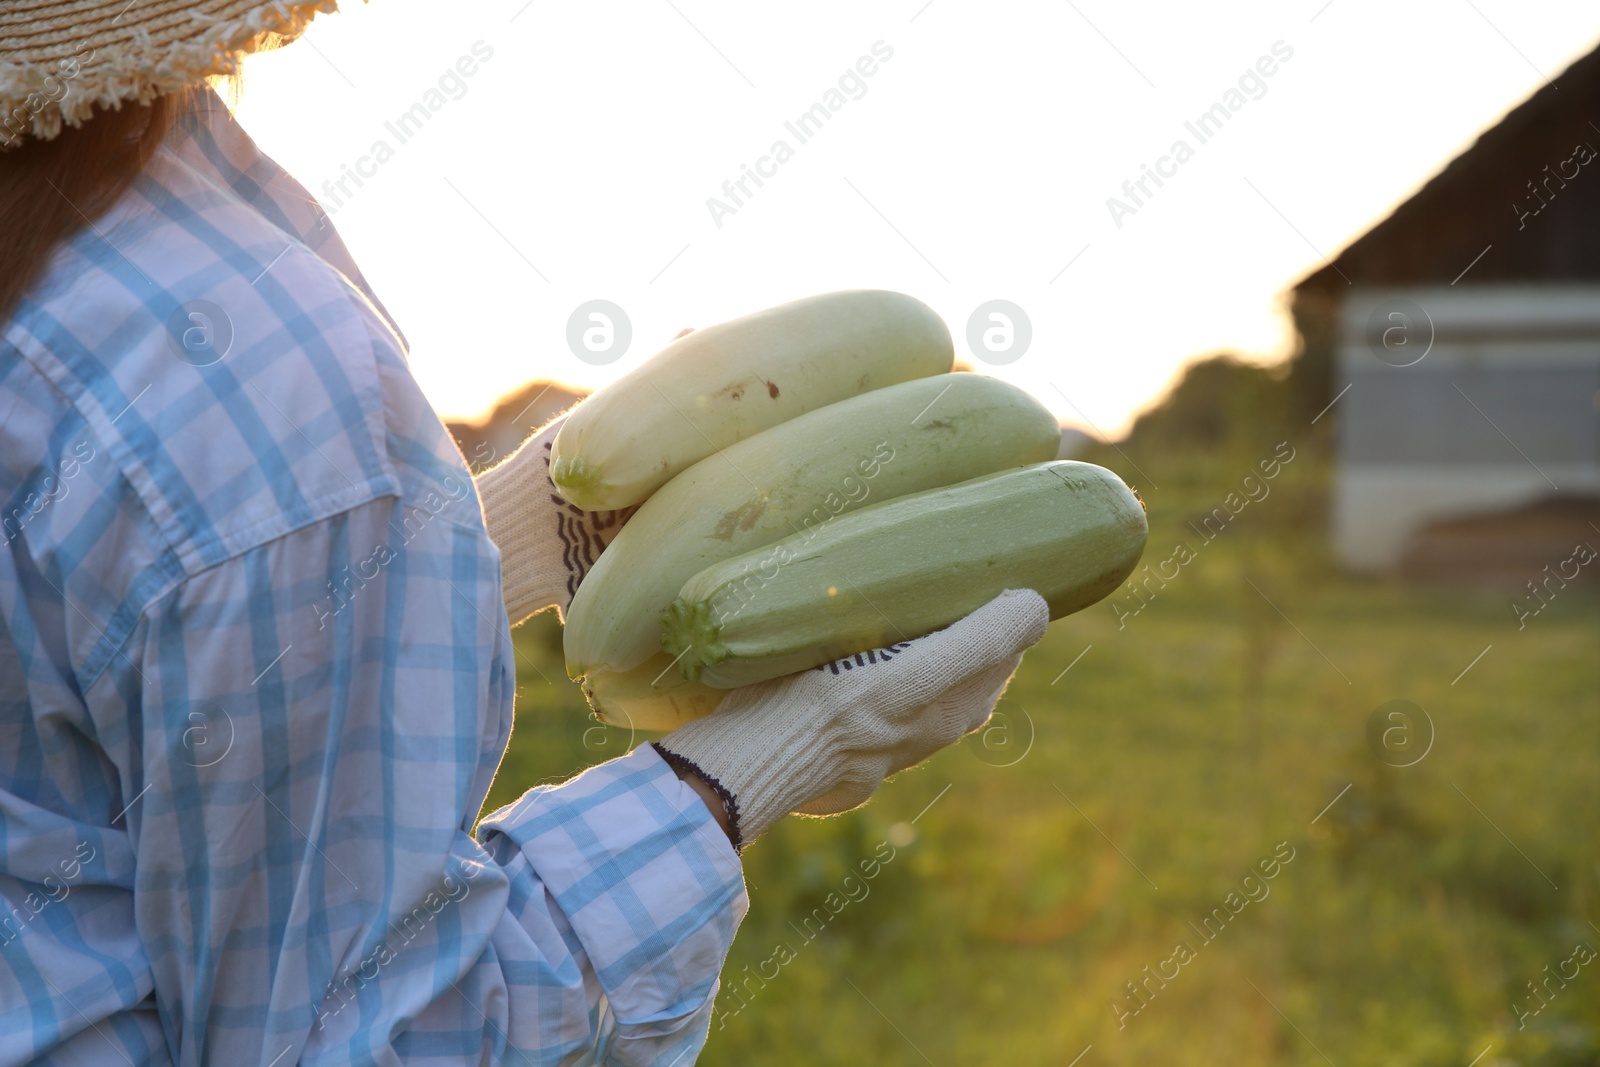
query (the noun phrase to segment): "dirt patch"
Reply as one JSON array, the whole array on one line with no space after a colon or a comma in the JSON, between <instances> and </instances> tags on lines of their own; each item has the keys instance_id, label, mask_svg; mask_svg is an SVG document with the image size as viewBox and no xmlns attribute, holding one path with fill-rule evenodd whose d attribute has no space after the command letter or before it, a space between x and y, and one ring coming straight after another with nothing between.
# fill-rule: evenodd
<instances>
[{"instance_id":1,"label":"dirt patch","mask_svg":"<svg viewBox=\"0 0 1600 1067\"><path fill-rule=\"evenodd\" d=\"M736 532L745 532L751 529L767 508L767 502L762 500L748 502L724 514L710 535L724 541L730 541Z\"/></svg>"}]
</instances>

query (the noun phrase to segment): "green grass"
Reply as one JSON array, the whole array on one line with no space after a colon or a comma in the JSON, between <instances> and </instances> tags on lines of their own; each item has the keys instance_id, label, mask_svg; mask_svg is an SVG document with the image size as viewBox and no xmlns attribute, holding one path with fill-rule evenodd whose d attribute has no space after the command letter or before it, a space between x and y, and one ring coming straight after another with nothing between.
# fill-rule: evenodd
<instances>
[{"instance_id":1,"label":"green grass","mask_svg":"<svg viewBox=\"0 0 1600 1067\"><path fill-rule=\"evenodd\" d=\"M731 954L704 1064L1065 1065L1091 1044L1080 1065L1452 1065L1491 1064L1600 1064L1600 958L1586 966L1520 1031L1512 1007L1530 1000L1525 984L1569 956L1578 941L1600 948L1600 684L1600 612L1590 574L1518 633L1508 593L1413 588L1340 577L1323 542L1327 471L1305 450L1211 542L1205 544L1185 523L1217 506L1272 446L1178 460L1098 455L1139 489L1151 512L1150 563L1187 539L1196 556L1123 627L1106 603L1055 624L1015 677L994 727L885 786L870 805L834 820L789 819L745 853L752 908ZM625 750L626 732L595 727L560 667L558 626L543 616L520 629L518 722L490 806ZM1414 767L1386 767L1367 748L1367 719L1380 704L1400 697L1423 707L1434 725L1433 747ZM1295 856L1207 945L1191 929L1283 841ZM1112 1001L1131 1005L1124 985L1171 955L1181 939L1196 955L1120 1029ZM898 847L871 881L845 879L888 840ZM752 977L782 942L795 952L769 982ZM797 928L814 913L830 920L810 941Z\"/></svg>"}]
</instances>

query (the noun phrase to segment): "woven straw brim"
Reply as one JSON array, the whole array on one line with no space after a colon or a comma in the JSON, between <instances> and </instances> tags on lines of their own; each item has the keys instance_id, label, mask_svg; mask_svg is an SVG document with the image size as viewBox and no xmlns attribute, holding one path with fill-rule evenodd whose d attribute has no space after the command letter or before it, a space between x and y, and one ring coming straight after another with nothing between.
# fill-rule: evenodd
<instances>
[{"instance_id":1,"label":"woven straw brim","mask_svg":"<svg viewBox=\"0 0 1600 1067\"><path fill-rule=\"evenodd\" d=\"M99 106L119 107L124 102L147 103L161 95L200 84L209 76L235 73L240 59L274 33L293 37L318 13L336 11L336 0L39 0L0 0L0 148L13 147L27 137L47 140L58 135L63 124L78 125Z\"/></svg>"}]
</instances>

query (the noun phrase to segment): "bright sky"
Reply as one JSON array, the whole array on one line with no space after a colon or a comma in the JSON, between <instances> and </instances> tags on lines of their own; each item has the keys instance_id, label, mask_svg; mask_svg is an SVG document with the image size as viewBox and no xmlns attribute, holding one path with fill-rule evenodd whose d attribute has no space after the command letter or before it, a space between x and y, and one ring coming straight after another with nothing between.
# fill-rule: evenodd
<instances>
[{"instance_id":1,"label":"bright sky","mask_svg":"<svg viewBox=\"0 0 1600 1067\"><path fill-rule=\"evenodd\" d=\"M701 0L629 0L599 5L516 0L463 4L376 0L318 20L298 43L248 62L239 118L263 146L320 198L375 288L409 337L414 372L443 417L479 417L504 393L540 376L593 388L646 359L677 332L820 291L859 287L898 289L928 302L948 321L960 355L1034 393L1068 422L1115 434L1168 387L1183 363L1225 348L1262 361L1285 357L1291 342L1284 290L1381 218L1503 114L1595 44L1600 6L1503 0L1242 0L1223 6L1169 0L975 3L949 0L773 5ZM593 298L614 302L632 321L632 347L604 367L577 358L566 342L571 313ZM1032 324L1029 348L1006 365L985 366L967 346L968 319L992 299L1011 301ZM1122 191L1182 141L1192 150L1135 201ZM1215 103L1238 108L1203 142L1186 127ZM804 142L785 126L818 103L836 109ZM430 115L403 140L386 125L419 103ZM733 201L722 188L759 164L768 174ZM1137 209L1113 219L1111 196Z\"/></svg>"}]
</instances>

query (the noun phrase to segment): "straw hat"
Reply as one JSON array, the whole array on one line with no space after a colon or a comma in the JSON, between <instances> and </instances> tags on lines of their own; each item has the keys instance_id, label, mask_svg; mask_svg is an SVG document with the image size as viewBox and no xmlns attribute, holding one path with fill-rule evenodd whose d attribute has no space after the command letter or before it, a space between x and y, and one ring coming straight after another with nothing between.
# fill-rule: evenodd
<instances>
[{"instance_id":1,"label":"straw hat","mask_svg":"<svg viewBox=\"0 0 1600 1067\"><path fill-rule=\"evenodd\" d=\"M273 35L293 37L318 13L336 11L338 0L0 0L0 148L14 147L28 136L47 140L58 135L63 123L76 126L91 115L96 105L119 107L124 100L144 104L163 94L199 84L209 76L235 73L240 58L271 40Z\"/></svg>"}]
</instances>

